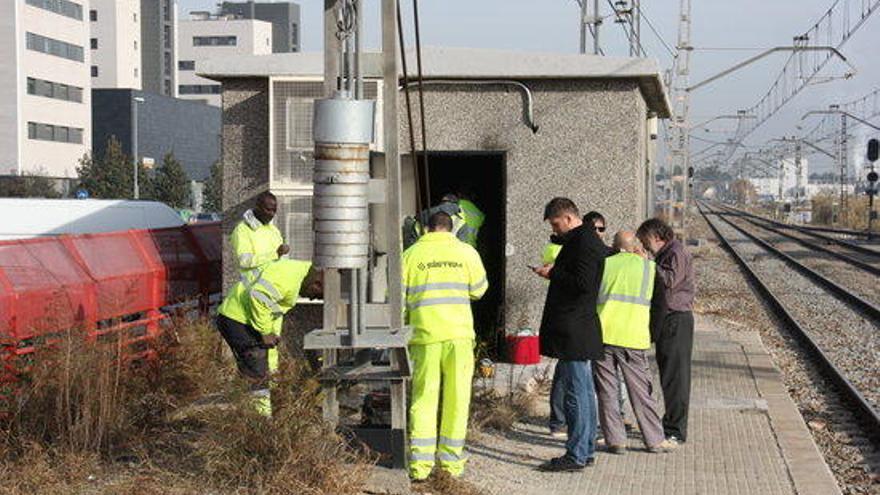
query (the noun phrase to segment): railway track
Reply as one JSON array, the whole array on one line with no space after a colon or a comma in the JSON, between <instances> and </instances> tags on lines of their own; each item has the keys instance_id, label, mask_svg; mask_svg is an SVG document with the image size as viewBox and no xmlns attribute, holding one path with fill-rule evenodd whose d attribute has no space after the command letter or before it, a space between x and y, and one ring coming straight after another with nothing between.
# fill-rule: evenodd
<instances>
[{"instance_id":1,"label":"railway track","mask_svg":"<svg viewBox=\"0 0 880 495\"><path fill-rule=\"evenodd\" d=\"M880 373L876 370L880 364L880 308L856 295L847 289L805 266L731 220L732 212L715 210L701 203L698 208L721 243L743 270L776 316L804 346L820 365L824 375L833 382L844 400L855 408L865 436L875 445L880 445Z\"/></svg>"}]
</instances>

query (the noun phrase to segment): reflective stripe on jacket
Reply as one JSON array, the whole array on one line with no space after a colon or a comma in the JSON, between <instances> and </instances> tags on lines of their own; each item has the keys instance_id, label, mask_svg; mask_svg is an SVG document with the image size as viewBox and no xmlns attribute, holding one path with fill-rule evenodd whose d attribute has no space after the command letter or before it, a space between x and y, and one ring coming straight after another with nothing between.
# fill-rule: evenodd
<instances>
[{"instance_id":1,"label":"reflective stripe on jacket","mask_svg":"<svg viewBox=\"0 0 880 495\"><path fill-rule=\"evenodd\" d=\"M648 349L650 345L650 323L651 301L654 288L656 268L655 263L632 253L623 252L607 258L599 291L597 310L601 323L604 344L634 349Z\"/></svg>"},{"instance_id":2,"label":"reflective stripe on jacket","mask_svg":"<svg viewBox=\"0 0 880 495\"><path fill-rule=\"evenodd\" d=\"M457 339L475 339L470 301L480 299L488 288L486 273L478 253L474 248L458 240L451 232L435 232L425 234L403 254L402 282L405 299L405 313L408 324L414 328L410 344L428 344Z\"/></svg>"},{"instance_id":3,"label":"reflective stripe on jacket","mask_svg":"<svg viewBox=\"0 0 880 495\"><path fill-rule=\"evenodd\" d=\"M249 283L254 281L262 267L278 258L277 250L283 243L283 238L279 229L272 224L263 224L253 216L252 210L248 210L244 215L243 219L232 232L230 239L235 255L242 281Z\"/></svg>"},{"instance_id":4,"label":"reflective stripe on jacket","mask_svg":"<svg viewBox=\"0 0 880 495\"><path fill-rule=\"evenodd\" d=\"M464 199L460 199L458 203L464 222L455 232L459 239L469 244L473 247L477 247L477 243L479 231L485 220L485 214L471 201Z\"/></svg>"},{"instance_id":5,"label":"reflective stripe on jacket","mask_svg":"<svg viewBox=\"0 0 880 495\"><path fill-rule=\"evenodd\" d=\"M266 265L257 279L248 285L238 281L219 307L218 312L229 318L251 326L263 335L270 334L280 335L283 321L283 315L292 309L296 304L302 284L310 270L311 262L287 259L280 259Z\"/></svg>"}]
</instances>

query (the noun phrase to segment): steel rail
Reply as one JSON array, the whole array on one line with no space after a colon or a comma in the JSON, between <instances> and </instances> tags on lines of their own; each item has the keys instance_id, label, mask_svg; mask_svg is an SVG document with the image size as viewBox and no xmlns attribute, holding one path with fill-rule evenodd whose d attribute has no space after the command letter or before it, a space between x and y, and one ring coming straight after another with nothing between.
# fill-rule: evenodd
<instances>
[{"instance_id":1,"label":"steel rail","mask_svg":"<svg viewBox=\"0 0 880 495\"><path fill-rule=\"evenodd\" d=\"M840 389L844 398L853 403L863 414L854 416L867 426L867 434L876 441L880 441L880 414L873 408L868 400L860 393L839 368L835 366L827 354L823 352L816 342L788 310L745 260L721 233L702 205L697 203L699 211L726 251L728 251L777 317L820 363L826 374ZM711 212L735 228L737 227L716 212Z\"/></svg>"},{"instance_id":2,"label":"steel rail","mask_svg":"<svg viewBox=\"0 0 880 495\"><path fill-rule=\"evenodd\" d=\"M820 244L814 243L807 240L785 232L781 228L773 227L769 222L765 223L765 219L756 216L742 215L740 211L736 209L729 210L740 214L743 219L755 226L774 233L792 240L810 249L822 252L841 260L858 268L880 276L880 266L873 265L845 254L826 247ZM876 254L880 257L880 252Z\"/></svg>"},{"instance_id":3,"label":"steel rail","mask_svg":"<svg viewBox=\"0 0 880 495\"><path fill-rule=\"evenodd\" d=\"M867 237L873 237L874 233L870 236L867 232L855 231L844 229L837 229L817 227L811 227L788 224L774 220L726 205L723 208L738 212L750 217L756 218L780 227L797 230L803 233L822 240L836 244L859 253L880 258L880 251L863 246L846 240L823 234L822 232L832 232L842 235L846 235Z\"/></svg>"}]
</instances>

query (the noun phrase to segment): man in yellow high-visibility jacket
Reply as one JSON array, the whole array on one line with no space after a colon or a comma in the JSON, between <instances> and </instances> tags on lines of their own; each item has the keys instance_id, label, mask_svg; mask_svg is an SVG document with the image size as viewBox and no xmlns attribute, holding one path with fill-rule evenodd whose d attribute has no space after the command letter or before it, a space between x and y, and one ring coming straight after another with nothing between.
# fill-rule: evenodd
<instances>
[{"instance_id":1,"label":"man in yellow high-visibility jacket","mask_svg":"<svg viewBox=\"0 0 880 495\"><path fill-rule=\"evenodd\" d=\"M240 373L252 383L251 390L257 410L264 415L271 415L269 379L278 368L278 355L277 346L280 340L284 315L294 307L299 297L319 298L323 291L322 273L312 268L311 262L286 259L280 259L264 265L263 270L253 282L247 284L241 281L234 286L218 309L217 326L222 336L233 351Z\"/></svg>"},{"instance_id":2,"label":"man in yellow high-visibility jacket","mask_svg":"<svg viewBox=\"0 0 880 495\"><path fill-rule=\"evenodd\" d=\"M459 194L457 203L461 210L461 214L464 220L464 224L459 229L457 234L458 238L475 248L477 247L479 231L485 221L485 214L477 207L475 203Z\"/></svg>"},{"instance_id":3,"label":"man in yellow high-visibility jacket","mask_svg":"<svg viewBox=\"0 0 880 495\"><path fill-rule=\"evenodd\" d=\"M485 269L475 249L459 240L452 234L453 222L448 213L436 212L428 220L429 232L403 253L402 279L407 324L413 328L410 351L413 363L412 400L410 411L410 476L415 480L423 480L429 476L438 457L442 469L454 476L462 475L466 460L464 454L474 361L473 351L475 335L470 302L482 297L488 287ZM441 382L442 386L442 407L439 432L437 427L438 405L441 401Z\"/></svg>"},{"instance_id":4,"label":"man in yellow high-visibility jacket","mask_svg":"<svg viewBox=\"0 0 880 495\"><path fill-rule=\"evenodd\" d=\"M662 284L655 283L656 264L645 257L644 252L632 232L622 231L615 236L614 245L621 252L605 259L605 265L597 303L597 312L603 329L604 357L593 362L599 409L600 422L608 452L615 454L624 454L627 437L618 399L619 382L617 368L621 370L632 406L648 452L663 452L674 447L664 436L656 400L653 396L646 351L650 348L652 327L656 330L663 322L664 305Z\"/></svg>"},{"instance_id":5,"label":"man in yellow high-visibility jacket","mask_svg":"<svg viewBox=\"0 0 880 495\"><path fill-rule=\"evenodd\" d=\"M241 221L232 232L230 241L232 245L242 281L249 283L253 282L264 265L281 257L290 251L289 245L285 244L281 232L271 223L277 211L277 198L271 193L267 191L257 196L254 207L245 212Z\"/></svg>"}]
</instances>

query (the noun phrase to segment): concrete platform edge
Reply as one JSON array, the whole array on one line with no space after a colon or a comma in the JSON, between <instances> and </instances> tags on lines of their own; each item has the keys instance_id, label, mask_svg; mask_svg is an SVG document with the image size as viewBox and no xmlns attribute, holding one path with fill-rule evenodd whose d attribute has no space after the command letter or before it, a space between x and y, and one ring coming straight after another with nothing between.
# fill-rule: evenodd
<instances>
[{"instance_id":1,"label":"concrete platform edge","mask_svg":"<svg viewBox=\"0 0 880 495\"><path fill-rule=\"evenodd\" d=\"M770 355L757 333L738 333L731 333L730 337L742 346L753 374L756 386L762 398L767 401L769 418L785 463L793 484L798 495L833 495L842 493L835 478L815 443L797 407L787 392L780 372L773 363Z\"/></svg>"}]
</instances>

